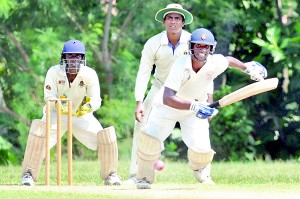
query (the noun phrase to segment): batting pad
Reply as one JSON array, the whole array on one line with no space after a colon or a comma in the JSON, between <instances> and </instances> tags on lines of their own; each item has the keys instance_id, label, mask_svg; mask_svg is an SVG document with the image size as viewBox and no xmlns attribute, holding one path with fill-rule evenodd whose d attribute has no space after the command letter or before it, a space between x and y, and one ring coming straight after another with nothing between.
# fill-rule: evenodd
<instances>
[{"instance_id":1,"label":"batting pad","mask_svg":"<svg viewBox=\"0 0 300 199\"><path fill-rule=\"evenodd\" d=\"M188 152L189 165L192 170L197 170L201 169L210 164L213 159L214 153L215 155L215 151L211 149L207 151L202 152L200 153L196 152L190 148L189 147Z\"/></svg>"},{"instance_id":2,"label":"batting pad","mask_svg":"<svg viewBox=\"0 0 300 199\"><path fill-rule=\"evenodd\" d=\"M26 171L30 170L34 181L37 181L40 171L43 159L44 159L45 155L45 141L46 127L46 123L38 119L32 121L27 141L27 145L25 151L24 158L22 164L22 168L23 168L22 173L23 175Z\"/></svg>"},{"instance_id":3,"label":"batting pad","mask_svg":"<svg viewBox=\"0 0 300 199\"><path fill-rule=\"evenodd\" d=\"M147 181L151 182L152 184L155 180L155 170L153 165L155 160L159 159L161 155L161 144L159 140L142 132L139 136L138 145L137 155L138 155L137 163L138 167L137 175L137 179L142 179L146 177Z\"/></svg>"},{"instance_id":4,"label":"batting pad","mask_svg":"<svg viewBox=\"0 0 300 199\"><path fill-rule=\"evenodd\" d=\"M98 155L100 162L101 168L101 172L100 174L101 178L105 180L109 175L109 174L113 172L117 172L118 164L118 153L117 138L115 132L115 128L112 126L109 127L104 129L98 132L97 136L98 138Z\"/></svg>"}]
</instances>

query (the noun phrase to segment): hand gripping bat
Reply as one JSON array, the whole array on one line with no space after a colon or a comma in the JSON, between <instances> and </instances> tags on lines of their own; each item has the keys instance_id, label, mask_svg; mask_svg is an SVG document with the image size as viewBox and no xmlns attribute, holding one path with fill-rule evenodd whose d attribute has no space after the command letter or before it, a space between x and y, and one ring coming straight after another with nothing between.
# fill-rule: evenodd
<instances>
[{"instance_id":1,"label":"hand gripping bat","mask_svg":"<svg viewBox=\"0 0 300 199\"><path fill-rule=\"evenodd\" d=\"M214 108L219 107L217 106L223 107L227 106L231 104L239 101L252 96L265 92L275 89L278 85L278 78L272 78L268 79L253 83L237 90L225 96L219 100L209 105L209 107Z\"/></svg>"}]
</instances>

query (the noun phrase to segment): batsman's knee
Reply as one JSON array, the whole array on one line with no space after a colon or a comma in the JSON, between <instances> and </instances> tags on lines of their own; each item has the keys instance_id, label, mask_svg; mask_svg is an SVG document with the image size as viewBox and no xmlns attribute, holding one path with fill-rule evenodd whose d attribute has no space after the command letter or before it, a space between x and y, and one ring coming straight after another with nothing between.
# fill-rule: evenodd
<instances>
[{"instance_id":1,"label":"batsman's knee","mask_svg":"<svg viewBox=\"0 0 300 199\"><path fill-rule=\"evenodd\" d=\"M210 164L213 159L213 157L215 153L215 151L211 149L206 151L201 152L197 152L190 148L189 147L188 151L189 167L193 170L197 170L201 169Z\"/></svg>"},{"instance_id":2,"label":"batsman's knee","mask_svg":"<svg viewBox=\"0 0 300 199\"><path fill-rule=\"evenodd\" d=\"M145 178L149 183L153 183L155 180L155 171L153 165L155 160L159 159L161 155L161 143L158 139L148 135L144 133L141 133L139 137L137 155L138 155L137 162L138 168L137 177L139 180Z\"/></svg>"},{"instance_id":3,"label":"batsman's knee","mask_svg":"<svg viewBox=\"0 0 300 199\"><path fill-rule=\"evenodd\" d=\"M155 160L161 157L161 143L158 139L148 135L144 133L141 133L139 137L138 144L138 157L143 159L146 160Z\"/></svg>"}]
</instances>

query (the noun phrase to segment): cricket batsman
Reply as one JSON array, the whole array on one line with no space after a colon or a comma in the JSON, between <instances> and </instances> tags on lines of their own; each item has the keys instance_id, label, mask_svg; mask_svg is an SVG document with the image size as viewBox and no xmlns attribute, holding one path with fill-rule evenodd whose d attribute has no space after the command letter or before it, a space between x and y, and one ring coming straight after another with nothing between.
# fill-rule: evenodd
<instances>
[{"instance_id":1,"label":"cricket batsman","mask_svg":"<svg viewBox=\"0 0 300 199\"><path fill-rule=\"evenodd\" d=\"M233 57L214 53L216 46L216 42L212 33L203 27L192 32L190 43L190 51L189 55L182 55L175 61L165 82L160 94L157 98L149 117L145 132L140 135L138 145L138 170L137 177L138 181L137 186L138 189L151 189L151 184L155 182L155 170L152 163L159 159L164 148L164 142L170 135L177 121L180 123L182 139L188 148L188 152L187 157L189 162L189 166L193 173L196 180L201 183L214 184L210 176L209 166L214 157L215 151L211 148L209 132L209 120L218 113L217 109L208 107L208 95L213 93L213 80L230 66L230 67L241 70L249 74L251 78L258 81L262 80L267 77L267 72L264 66L256 62L252 62L244 63Z\"/></svg>"}]
</instances>

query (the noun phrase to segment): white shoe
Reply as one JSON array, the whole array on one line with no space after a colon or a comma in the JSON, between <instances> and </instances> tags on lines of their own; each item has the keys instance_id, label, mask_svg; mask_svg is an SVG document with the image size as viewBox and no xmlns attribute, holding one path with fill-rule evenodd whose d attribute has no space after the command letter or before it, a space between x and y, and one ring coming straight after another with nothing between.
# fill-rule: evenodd
<instances>
[{"instance_id":1,"label":"white shoe","mask_svg":"<svg viewBox=\"0 0 300 199\"><path fill-rule=\"evenodd\" d=\"M127 185L133 185L137 184L138 181L136 177L135 176L134 174L133 176L132 176L126 180L122 182L122 184Z\"/></svg>"},{"instance_id":2,"label":"white shoe","mask_svg":"<svg viewBox=\"0 0 300 199\"><path fill-rule=\"evenodd\" d=\"M138 180L137 185L137 189L151 189L151 185L149 181L146 180L146 178L142 178L144 179Z\"/></svg>"},{"instance_id":3,"label":"white shoe","mask_svg":"<svg viewBox=\"0 0 300 199\"><path fill-rule=\"evenodd\" d=\"M21 185L32 186L34 185L34 181L32 177L31 172L28 170L29 171L25 172L21 180Z\"/></svg>"},{"instance_id":4,"label":"white shoe","mask_svg":"<svg viewBox=\"0 0 300 199\"><path fill-rule=\"evenodd\" d=\"M203 184L208 184L213 185L215 184L212 180L210 176L210 168L211 167L207 166L203 168L198 170L193 171L194 176L196 179L198 181Z\"/></svg>"},{"instance_id":5,"label":"white shoe","mask_svg":"<svg viewBox=\"0 0 300 199\"><path fill-rule=\"evenodd\" d=\"M105 178L104 185L112 186L113 185L117 186L121 185L121 181L118 175L114 172L112 172L107 178L106 180Z\"/></svg>"}]
</instances>

